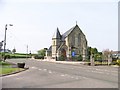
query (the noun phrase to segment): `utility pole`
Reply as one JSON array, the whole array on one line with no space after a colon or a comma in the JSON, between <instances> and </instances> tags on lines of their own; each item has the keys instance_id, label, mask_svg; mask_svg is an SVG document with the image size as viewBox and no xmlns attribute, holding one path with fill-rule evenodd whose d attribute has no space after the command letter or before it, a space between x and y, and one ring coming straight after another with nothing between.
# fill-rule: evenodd
<instances>
[{"instance_id":1,"label":"utility pole","mask_svg":"<svg viewBox=\"0 0 120 90\"><path fill-rule=\"evenodd\" d=\"M28 58L28 44L27 47L26 59Z\"/></svg>"},{"instance_id":2,"label":"utility pole","mask_svg":"<svg viewBox=\"0 0 120 90\"><path fill-rule=\"evenodd\" d=\"M4 53L3 58L5 62L6 59L5 53L6 45L6 37L7 27L8 25L6 23L5 27L5 31L4 42ZM9 24L9 26L14 26L11 24Z\"/></svg>"}]
</instances>

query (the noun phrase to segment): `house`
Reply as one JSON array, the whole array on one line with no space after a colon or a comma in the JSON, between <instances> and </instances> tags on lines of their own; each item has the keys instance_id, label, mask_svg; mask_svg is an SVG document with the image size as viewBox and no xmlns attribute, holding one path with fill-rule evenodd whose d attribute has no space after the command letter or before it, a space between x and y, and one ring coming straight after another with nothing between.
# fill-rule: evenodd
<instances>
[{"instance_id":1,"label":"house","mask_svg":"<svg viewBox=\"0 0 120 90\"><path fill-rule=\"evenodd\" d=\"M86 37L82 31L77 24L76 25L67 31L65 33L61 35L59 29L57 28L52 38L52 44L50 48L48 50L49 53L47 54L50 56L54 59L59 60L60 57L62 57L66 60L71 60L73 56L74 57L78 57L80 54L82 57L83 61L86 60L87 54L87 41Z\"/></svg>"}]
</instances>

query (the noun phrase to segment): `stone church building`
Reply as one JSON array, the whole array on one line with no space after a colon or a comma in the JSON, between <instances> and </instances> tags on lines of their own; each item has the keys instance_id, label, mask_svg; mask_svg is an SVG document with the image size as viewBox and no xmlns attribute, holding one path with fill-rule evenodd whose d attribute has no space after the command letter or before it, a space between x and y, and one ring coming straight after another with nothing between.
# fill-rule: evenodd
<instances>
[{"instance_id":1,"label":"stone church building","mask_svg":"<svg viewBox=\"0 0 120 90\"><path fill-rule=\"evenodd\" d=\"M87 54L87 42L86 38L84 34L77 24L69 30L65 32L65 33L61 35L59 30L58 27L54 34L52 38L52 44L49 50L49 53L52 53L48 55L50 55L53 57L51 58L58 60L61 56L65 58L65 60L71 60L72 57L78 57L80 54L82 57L83 61L86 60Z\"/></svg>"}]
</instances>

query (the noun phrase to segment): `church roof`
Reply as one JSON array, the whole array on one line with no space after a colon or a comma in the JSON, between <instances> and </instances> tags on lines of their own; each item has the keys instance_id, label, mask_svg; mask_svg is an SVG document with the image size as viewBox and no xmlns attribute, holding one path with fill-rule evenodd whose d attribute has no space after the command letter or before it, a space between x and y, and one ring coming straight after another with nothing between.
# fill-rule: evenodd
<instances>
[{"instance_id":1,"label":"church roof","mask_svg":"<svg viewBox=\"0 0 120 90\"><path fill-rule=\"evenodd\" d=\"M58 28L57 29L54 34L52 38L61 38L61 35Z\"/></svg>"},{"instance_id":2,"label":"church roof","mask_svg":"<svg viewBox=\"0 0 120 90\"><path fill-rule=\"evenodd\" d=\"M48 51L52 51L52 45L51 45L48 50Z\"/></svg>"},{"instance_id":3,"label":"church roof","mask_svg":"<svg viewBox=\"0 0 120 90\"><path fill-rule=\"evenodd\" d=\"M67 31L62 35L64 38L68 36L75 28L76 27L78 27L78 25L75 26L71 28L71 29Z\"/></svg>"}]
</instances>

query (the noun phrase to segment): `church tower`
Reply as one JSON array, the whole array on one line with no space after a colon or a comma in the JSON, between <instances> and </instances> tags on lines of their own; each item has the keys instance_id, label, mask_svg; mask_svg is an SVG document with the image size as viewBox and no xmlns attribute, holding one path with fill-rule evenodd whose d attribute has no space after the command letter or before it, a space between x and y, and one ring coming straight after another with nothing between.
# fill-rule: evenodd
<instances>
[{"instance_id":1,"label":"church tower","mask_svg":"<svg viewBox=\"0 0 120 90\"><path fill-rule=\"evenodd\" d=\"M52 38L52 57L55 58L56 58L57 54L57 51L61 43L61 35L58 28L57 29L54 34Z\"/></svg>"}]
</instances>

